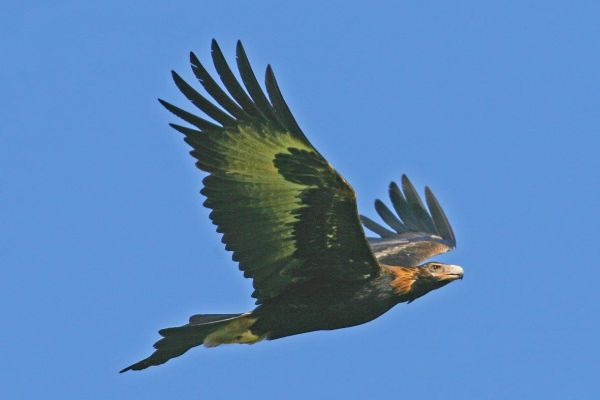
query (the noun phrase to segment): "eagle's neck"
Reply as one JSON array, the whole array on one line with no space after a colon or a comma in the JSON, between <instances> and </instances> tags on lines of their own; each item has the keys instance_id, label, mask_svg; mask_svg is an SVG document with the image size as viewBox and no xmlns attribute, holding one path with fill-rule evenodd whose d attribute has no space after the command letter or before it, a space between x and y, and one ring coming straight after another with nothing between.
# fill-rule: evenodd
<instances>
[{"instance_id":1,"label":"eagle's neck","mask_svg":"<svg viewBox=\"0 0 600 400\"><path fill-rule=\"evenodd\" d=\"M423 281L419 279L421 272L419 267L408 267L383 265L382 267L385 273L389 274L391 278L390 284L398 302L410 302L424 295L433 289L423 284Z\"/></svg>"}]
</instances>

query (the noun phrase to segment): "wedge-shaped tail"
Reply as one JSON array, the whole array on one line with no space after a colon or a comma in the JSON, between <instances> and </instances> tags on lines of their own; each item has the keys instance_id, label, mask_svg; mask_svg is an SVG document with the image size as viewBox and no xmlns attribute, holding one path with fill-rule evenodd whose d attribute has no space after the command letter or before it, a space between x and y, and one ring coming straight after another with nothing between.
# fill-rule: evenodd
<instances>
[{"instance_id":1,"label":"wedge-shaped tail","mask_svg":"<svg viewBox=\"0 0 600 400\"><path fill-rule=\"evenodd\" d=\"M201 345L208 347L214 347L221 344L240 343L252 344L262 339L251 331L252 326L257 319L247 312L246 314L215 314L195 315L191 317L188 324L183 326L163 329L158 332L164 337L154 344L155 352L147 358L129 366L119 372L125 372L129 370L140 370L167 362L169 359L180 356L192 348Z\"/></svg>"}]
</instances>

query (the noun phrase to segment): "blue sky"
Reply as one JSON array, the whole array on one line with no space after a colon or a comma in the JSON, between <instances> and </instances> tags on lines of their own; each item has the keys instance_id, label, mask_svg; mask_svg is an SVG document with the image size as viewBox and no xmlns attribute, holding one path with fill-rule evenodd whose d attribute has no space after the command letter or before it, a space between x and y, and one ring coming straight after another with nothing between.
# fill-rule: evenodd
<instances>
[{"instance_id":1,"label":"blue sky","mask_svg":"<svg viewBox=\"0 0 600 400\"><path fill-rule=\"evenodd\" d=\"M600 197L600 40L600 3L592 1L424 2L219 2L61 2L3 5L0 20L0 109L0 253L2 302L0 398L158 399L163 398L343 398L504 399L508 398L591 399L600 397L597 384L600 299L598 284ZM457 236L458 250L438 259L465 267L465 278L408 305L400 305L376 321L352 329L313 333L255 345L197 349L156 369L119 375L116 371L149 354L159 328L185 323L190 314L205 312L240 312L252 309L251 283L243 278L222 245L201 204L201 177L180 137L166 125L175 119L158 105L157 96L188 107L170 79L170 68L193 82L187 61L190 49L208 64L213 36L232 61L236 39L242 39L256 72L271 62L290 107L311 141L355 187L361 212L373 218L372 200L386 195L388 182L406 173L420 190L430 184L449 216Z\"/></svg>"}]
</instances>

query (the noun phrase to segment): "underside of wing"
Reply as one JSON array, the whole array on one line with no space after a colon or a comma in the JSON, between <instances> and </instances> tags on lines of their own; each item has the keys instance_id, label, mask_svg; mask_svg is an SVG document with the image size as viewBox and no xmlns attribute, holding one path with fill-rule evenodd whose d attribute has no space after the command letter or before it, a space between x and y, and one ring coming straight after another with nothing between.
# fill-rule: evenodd
<instances>
[{"instance_id":1,"label":"underside of wing","mask_svg":"<svg viewBox=\"0 0 600 400\"><path fill-rule=\"evenodd\" d=\"M365 279L379 272L379 266L370 249L361 227L353 190L310 143L300 129L282 97L270 65L266 71L266 96L256 79L241 43L237 45L237 63L243 86L233 74L217 44L212 42L212 56L215 67L225 89L216 83L193 53L190 58L194 74L215 103L199 93L174 72L173 77L177 86L188 99L213 121L197 116L161 100L167 109L195 128L170 124L185 136L185 141L192 146L197 167L209 173L204 179L205 206L212 209L210 218L223 235L222 240L247 277L252 278L258 303L277 297L292 286L311 280L326 280L337 281Z\"/></svg>"},{"instance_id":2,"label":"underside of wing","mask_svg":"<svg viewBox=\"0 0 600 400\"><path fill-rule=\"evenodd\" d=\"M364 226L380 236L379 238L368 238L371 247L378 261L385 264L407 266L415 266L434 256L452 250L456 245L456 240L452 229L444 212L439 203L429 188L425 187L425 196L428 209L426 209L414 187L407 177L402 175L402 189L394 182L390 183L389 191L390 199L395 212L391 210L379 199L375 201L375 208L378 214L391 230L364 216L360 216Z\"/></svg>"}]
</instances>

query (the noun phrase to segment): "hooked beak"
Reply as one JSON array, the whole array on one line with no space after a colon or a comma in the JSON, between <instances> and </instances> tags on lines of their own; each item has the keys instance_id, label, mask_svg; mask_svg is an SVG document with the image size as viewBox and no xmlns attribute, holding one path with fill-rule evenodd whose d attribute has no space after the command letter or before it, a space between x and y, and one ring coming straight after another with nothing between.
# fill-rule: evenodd
<instances>
[{"instance_id":1,"label":"hooked beak","mask_svg":"<svg viewBox=\"0 0 600 400\"><path fill-rule=\"evenodd\" d=\"M464 275L464 271L463 268L457 265L449 265L448 264L447 269L443 275L442 276L443 279L447 281L452 281L460 279L462 280Z\"/></svg>"}]
</instances>

